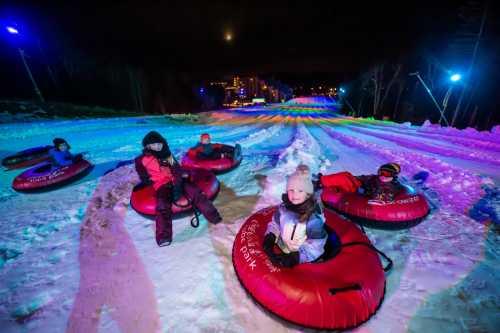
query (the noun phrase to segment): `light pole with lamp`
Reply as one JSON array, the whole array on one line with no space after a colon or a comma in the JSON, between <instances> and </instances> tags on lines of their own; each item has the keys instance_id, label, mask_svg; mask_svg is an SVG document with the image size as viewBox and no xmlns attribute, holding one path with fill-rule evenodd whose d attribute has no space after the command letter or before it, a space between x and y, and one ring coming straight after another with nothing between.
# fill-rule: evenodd
<instances>
[{"instance_id":1,"label":"light pole with lamp","mask_svg":"<svg viewBox=\"0 0 500 333\"><path fill-rule=\"evenodd\" d=\"M436 100L432 94L429 88L421 77L420 78L419 72L413 72L415 73L410 73L409 76L416 76L422 84L427 92L430 96L435 105L439 111L441 116L439 120L439 122L440 124L443 119L447 127L449 124L444 114L444 112L441 108Z\"/></svg>"},{"instance_id":2,"label":"light pole with lamp","mask_svg":"<svg viewBox=\"0 0 500 333\"><path fill-rule=\"evenodd\" d=\"M356 117L358 115L356 111L352 106L347 99L348 98L343 97L343 96L345 93L346 92L344 88L340 87L339 90L340 99L345 101Z\"/></svg>"},{"instance_id":3,"label":"light pole with lamp","mask_svg":"<svg viewBox=\"0 0 500 333\"><path fill-rule=\"evenodd\" d=\"M450 79L452 82L452 83L448 89L443 100L443 114L444 114L447 108L449 98L450 98L454 85L454 83L458 82L461 78L461 75L459 74L455 74L451 75Z\"/></svg>"},{"instance_id":4,"label":"light pole with lamp","mask_svg":"<svg viewBox=\"0 0 500 333\"><path fill-rule=\"evenodd\" d=\"M35 92L40 100L43 104L45 102L40 90L39 89L34 78L26 61L25 56L24 50L18 47L19 52L24 65L30 79L33 85ZM17 35L20 33L19 32L16 28L11 26L7 26L6 28L7 32L13 35Z\"/></svg>"}]
</instances>

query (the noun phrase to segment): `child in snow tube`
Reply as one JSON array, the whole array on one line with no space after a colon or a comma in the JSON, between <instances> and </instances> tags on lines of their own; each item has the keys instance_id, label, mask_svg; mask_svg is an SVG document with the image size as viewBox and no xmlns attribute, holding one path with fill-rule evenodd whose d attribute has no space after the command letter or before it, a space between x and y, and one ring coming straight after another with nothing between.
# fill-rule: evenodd
<instances>
[{"instance_id":1,"label":"child in snow tube","mask_svg":"<svg viewBox=\"0 0 500 333\"><path fill-rule=\"evenodd\" d=\"M328 175L320 175L319 179L320 187L331 187L336 188L340 191L354 193L358 191L363 195L370 198L370 200L386 202L393 202L395 197L405 191L405 187L399 183L398 176L401 169L397 163L388 163L379 167L378 171L376 175L366 175L354 176L348 172L344 172Z\"/></svg>"},{"instance_id":2,"label":"child in snow tube","mask_svg":"<svg viewBox=\"0 0 500 333\"><path fill-rule=\"evenodd\" d=\"M181 162L184 167L189 168L199 168L209 170L218 173L229 171L239 165L242 159L241 151L241 147L238 143L234 147L218 143L214 144L211 143L210 137L207 133L201 134L200 142L193 148L189 149L188 153L184 155Z\"/></svg>"},{"instance_id":3,"label":"child in snow tube","mask_svg":"<svg viewBox=\"0 0 500 333\"><path fill-rule=\"evenodd\" d=\"M191 148L193 153L196 158L204 160L215 160L225 158L225 157L234 158L235 148L227 145L217 144L212 144L210 136L207 132L200 135L200 142L197 143L195 147Z\"/></svg>"},{"instance_id":4,"label":"child in snow tube","mask_svg":"<svg viewBox=\"0 0 500 333\"><path fill-rule=\"evenodd\" d=\"M196 208L206 217L208 221L214 224L219 223L222 219L217 210L212 203L201 191L196 185L188 182L183 182L183 178L189 177L188 173L184 172L172 155L167 142L158 132L150 131L143 139L142 144L144 148L143 154L135 159L135 164L136 170L142 182L146 185L152 185L155 191L157 205L156 210L157 213L155 221L156 225L156 233L155 235L158 246L165 246L170 244L172 240L172 202L175 202L184 193Z\"/></svg>"},{"instance_id":5,"label":"child in snow tube","mask_svg":"<svg viewBox=\"0 0 500 333\"><path fill-rule=\"evenodd\" d=\"M61 138L56 138L53 140L54 148L50 149L49 153L51 160L52 166L57 167L68 166L81 161L82 159L82 154L73 155L69 151L71 148L67 141Z\"/></svg>"},{"instance_id":6,"label":"child in snow tube","mask_svg":"<svg viewBox=\"0 0 500 333\"><path fill-rule=\"evenodd\" d=\"M324 219L320 208L313 195L313 185L311 179L308 175L308 169L300 168L296 172L289 176L287 183L287 193L282 196L283 203L279 206L267 228L263 244L264 250L273 264L284 267L292 267L300 263L311 262L319 258L323 253L325 244L328 236L324 228ZM279 254L274 251L275 243L281 251Z\"/></svg>"},{"instance_id":7,"label":"child in snow tube","mask_svg":"<svg viewBox=\"0 0 500 333\"><path fill-rule=\"evenodd\" d=\"M270 207L258 211L248 218L235 237L232 253L233 265L240 283L256 302L277 316L298 325L317 329L342 330L354 328L365 322L379 309L385 294L385 273L391 269L393 261L373 246L365 234L354 224L329 210L324 211L329 236L322 256L313 263L304 263L291 268L282 267L272 263L262 245L268 226L272 221L278 207ZM383 268L378 253L387 260L388 265Z\"/></svg>"},{"instance_id":8,"label":"child in snow tube","mask_svg":"<svg viewBox=\"0 0 500 333\"><path fill-rule=\"evenodd\" d=\"M361 176L355 177L348 172L344 172L320 177L320 187L324 188L321 194L321 198L325 205L344 215L356 223L370 227L385 229L399 229L412 227L421 222L431 212L427 201L423 195L408 191L408 188L399 183L397 178L401 168L395 163L388 163L380 167L377 175Z\"/></svg>"}]
</instances>

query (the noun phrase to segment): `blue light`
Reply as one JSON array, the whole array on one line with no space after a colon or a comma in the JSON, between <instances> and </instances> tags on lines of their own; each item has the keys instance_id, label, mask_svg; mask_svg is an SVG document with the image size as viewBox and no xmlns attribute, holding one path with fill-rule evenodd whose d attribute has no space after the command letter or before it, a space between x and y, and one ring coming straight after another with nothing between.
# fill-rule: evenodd
<instances>
[{"instance_id":1,"label":"blue light","mask_svg":"<svg viewBox=\"0 0 500 333\"><path fill-rule=\"evenodd\" d=\"M199 91L202 95L204 92L204 88L200 88Z\"/></svg>"},{"instance_id":2,"label":"blue light","mask_svg":"<svg viewBox=\"0 0 500 333\"><path fill-rule=\"evenodd\" d=\"M18 30L15 28L11 26L7 26L6 29L9 33L14 34L19 34Z\"/></svg>"},{"instance_id":3,"label":"blue light","mask_svg":"<svg viewBox=\"0 0 500 333\"><path fill-rule=\"evenodd\" d=\"M460 80L461 79L461 75L459 74L455 74L450 77L451 81L455 82Z\"/></svg>"},{"instance_id":4,"label":"blue light","mask_svg":"<svg viewBox=\"0 0 500 333\"><path fill-rule=\"evenodd\" d=\"M340 89L339 89L341 93L345 93L345 89L341 87Z\"/></svg>"}]
</instances>

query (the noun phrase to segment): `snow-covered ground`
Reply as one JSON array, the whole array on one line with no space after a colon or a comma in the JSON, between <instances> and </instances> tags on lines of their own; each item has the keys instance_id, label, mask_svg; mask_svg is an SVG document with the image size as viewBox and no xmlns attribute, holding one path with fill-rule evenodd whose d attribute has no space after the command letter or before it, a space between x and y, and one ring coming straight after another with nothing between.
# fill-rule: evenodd
<instances>
[{"instance_id":1,"label":"snow-covered ground","mask_svg":"<svg viewBox=\"0 0 500 333\"><path fill-rule=\"evenodd\" d=\"M67 138L74 152L85 151L96 166L88 176L63 188L49 192L32 194L17 193L9 187L19 171L1 171L0 183L0 332L310 332L277 319L254 303L239 284L232 266L231 251L234 238L245 219L254 211L279 202L286 178L300 162L308 164L314 172L326 173L347 170L355 174L373 174L380 164L391 161L401 164L404 178L408 178L420 171L430 172L426 184L438 197L437 208L424 222L409 230L396 231L366 230L372 242L394 260L395 267L387 276L386 297L378 313L354 332L497 332L500 325L500 229L498 222L500 206L498 195L490 195L480 201L486 192L497 193L500 180L500 131L486 132L446 129L427 124L423 127L325 115L324 111L305 110L281 113L275 106L266 110L252 108L238 112L220 111L212 113L209 124L184 124L161 117L125 118L0 124L0 158L29 147L48 144L57 136ZM199 228L192 229L189 216L174 220L174 242L168 247L158 248L155 243L153 222L135 213L129 206L130 191L138 180L131 164L103 174L121 161L131 159L140 153L142 137L150 130L157 130L167 138L177 156L196 143L201 132L210 132L214 141L242 145L244 158L237 170L218 176L223 186L215 202L224 219L223 224L209 226L204 218ZM469 210L481 201L491 208L480 223L469 216Z\"/></svg>"}]
</instances>

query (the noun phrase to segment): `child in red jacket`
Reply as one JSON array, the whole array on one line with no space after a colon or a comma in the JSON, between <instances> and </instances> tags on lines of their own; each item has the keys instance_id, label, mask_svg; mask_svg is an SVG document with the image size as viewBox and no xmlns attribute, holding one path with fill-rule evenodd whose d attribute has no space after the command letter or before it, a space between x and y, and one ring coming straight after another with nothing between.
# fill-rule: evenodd
<instances>
[{"instance_id":1,"label":"child in red jacket","mask_svg":"<svg viewBox=\"0 0 500 333\"><path fill-rule=\"evenodd\" d=\"M335 187L344 192L352 192L361 191L363 195L368 197L372 200L378 200L386 202L390 202L394 201L395 196L404 191L406 189L399 183L398 176L400 172L400 166L396 163L388 163L379 167L378 171L376 175L368 175L354 176L348 172L342 172L329 175L321 175L319 180L322 187Z\"/></svg>"},{"instance_id":2,"label":"child in red jacket","mask_svg":"<svg viewBox=\"0 0 500 333\"><path fill-rule=\"evenodd\" d=\"M159 246L165 246L170 244L172 240L172 203L178 200L181 195L185 194L194 207L200 211L208 221L214 224L219 223L222 219L210 200L205 196L197 186L187 181L188 173L181 168L171 153L165 138L155 131L151 131L144 138L142 142L144 148L143 154L135 159L135 167L143 183L152 185L155 191L157 201L156 212L157 210L156 223L156 241Z\"/></svg>"}]
</instances>

